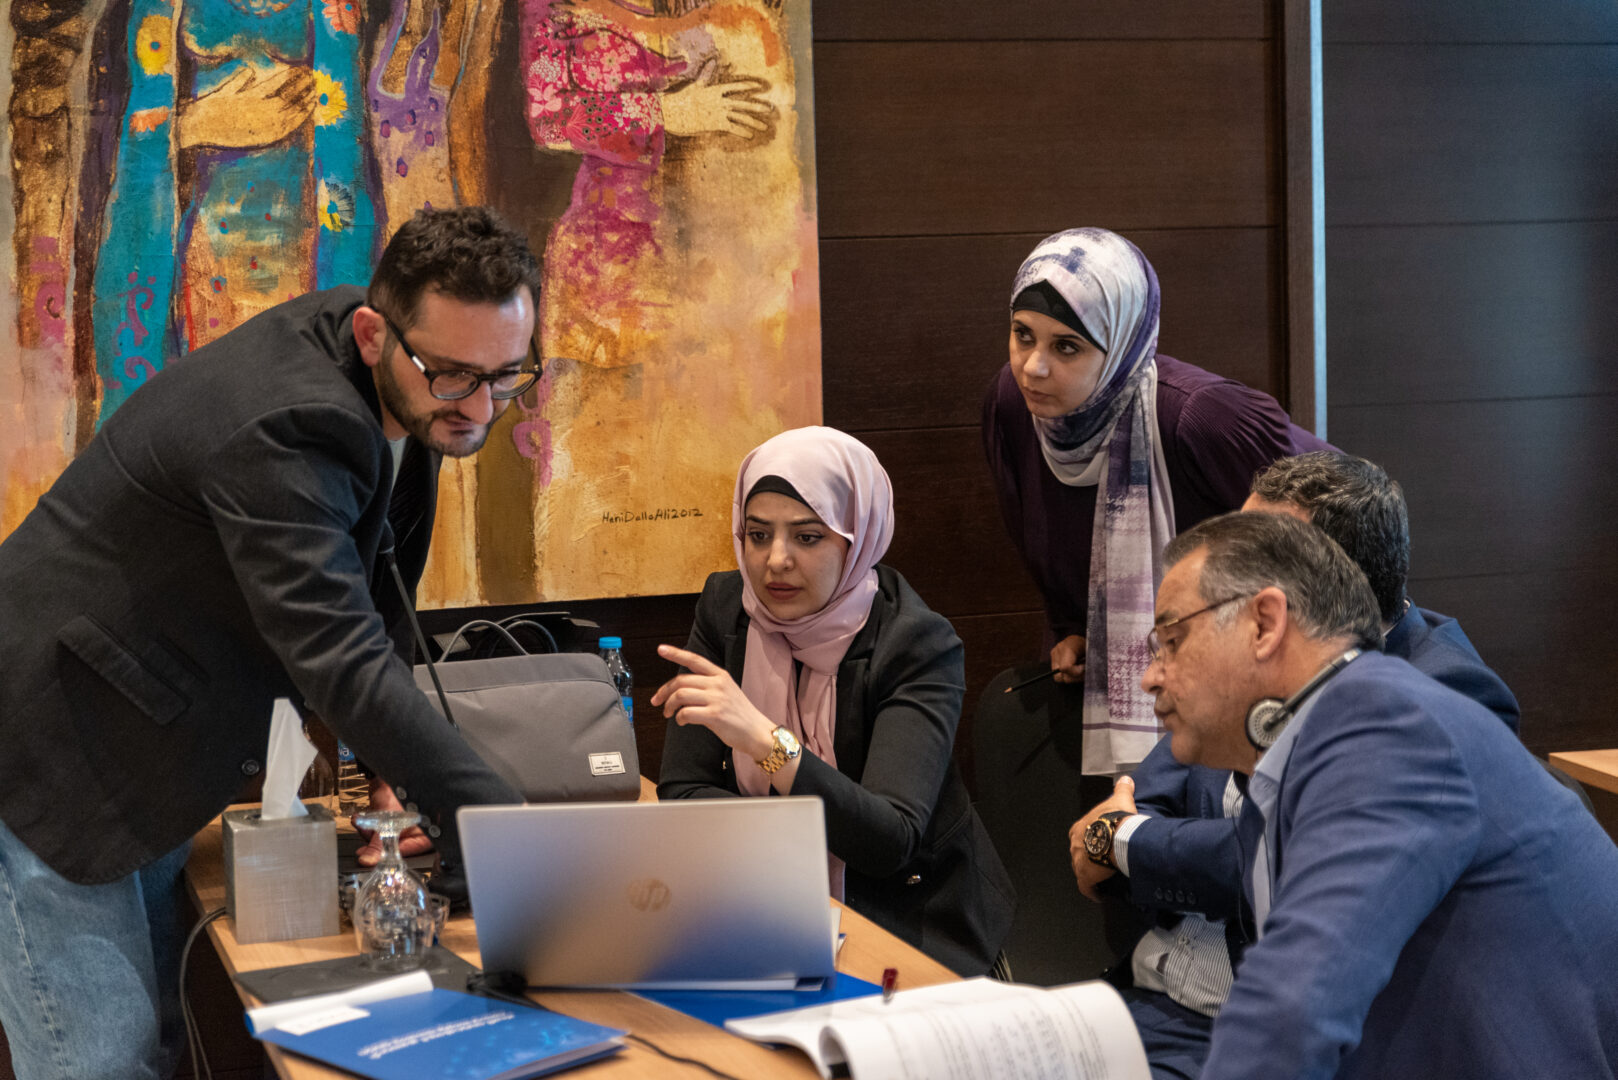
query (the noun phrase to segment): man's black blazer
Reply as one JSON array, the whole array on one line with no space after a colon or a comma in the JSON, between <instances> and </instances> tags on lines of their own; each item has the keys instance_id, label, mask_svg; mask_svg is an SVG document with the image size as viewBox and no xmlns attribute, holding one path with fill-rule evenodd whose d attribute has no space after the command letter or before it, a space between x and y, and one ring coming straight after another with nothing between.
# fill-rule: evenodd
<instances>
[{"instance_id":1,"label":"man's black blazer","mask_svg":"<svg viewBox=\"0 0 1618 1080\"><path fill-rule=\"evenodd\" d=\"M0 550L0 820L60 875L81 883L114 881L192 837L263 765L273 698L285 696L312 707L364 759L438 823L453 850L453 810L463 803L520 801L426 702L389 637L389 623L405 609L380 554L394 547L408 583L420 578L431 530L438 457L420 475L426 512L397 546L387 521L393 466L370 373L359 357L350 317L363 291L349 286L285 302L158 373L119 407Z\"/></svg>"}]
</instances>

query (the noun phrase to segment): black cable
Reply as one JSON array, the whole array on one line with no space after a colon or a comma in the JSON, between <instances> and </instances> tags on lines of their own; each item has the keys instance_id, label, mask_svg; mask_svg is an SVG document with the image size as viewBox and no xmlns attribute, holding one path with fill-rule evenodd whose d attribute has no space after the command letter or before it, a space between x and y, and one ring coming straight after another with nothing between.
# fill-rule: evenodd
<instances>
[{"instance_id":1,"label":"black cable","mask_svg":"<svg viewBox=\"0 0 1618 1080\"><path fill-rule=\"evenodd\" d=\"M470 992L531 1008L543 1008L520 994L526 989L526 980L513 972L488 972L474 974L468 977L467 985ZM700 1068L723 1080L742 1080L700 1060L674 1054L641 1036L626 1032L626 1038L671 1061Z\"/></svg>"},{"instance_id":2,"label":"black cable","mask_svg":"<svg viewBox=\"0 0 1618 1080\"><path fill-rule=\"evenodd\" d=\"M644 1037L629 1033L626 1038L653 1051L659 1055L674 1062L698 1067L724 1080L740 1080L740 1078L716 1068L708 1063L692 1058L677 1055L665 1050Z\"/></svg>"},{"instance_id":3,"label":"black cable","mask_svg":"<svg viewBox=\"0 0 1618 1080\"><path fill-rule=\"evenodd\" d=\"M226 914L226 909L222 907L210 911L199 920L189 933L181 953L178 989L182 1016L185 1026L194 1080L212 1080L211 1067L208 1062L197 1022L191 1011L186 993L186 974L190 952L196 939L208 924ZM200 1055L201 1070L198 1065Z\"/></svg>"}]
</instances>

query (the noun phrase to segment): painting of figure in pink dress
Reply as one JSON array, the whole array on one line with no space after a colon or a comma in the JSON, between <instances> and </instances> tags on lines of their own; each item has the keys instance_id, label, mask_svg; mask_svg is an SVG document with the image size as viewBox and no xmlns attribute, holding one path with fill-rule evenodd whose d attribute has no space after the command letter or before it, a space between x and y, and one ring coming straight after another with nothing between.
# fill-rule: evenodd
<instances>
[{"instance_id":1,"label":"painting of figure in pink dress","mask_svg":"<svg viewBox=\"0 0 1618 1080\"><path fill-rule=\"evenodd\" d=\"M538 145L582 154L568 209L554 227L547 247L546 304L541 332L549 353L608 368L633 362L636 340L668 329L666 274L656 263L664 254L659 224L667 207L663 167L671 139L728 138L744 142L770 137L777 110L764 97L771 85L765 78L737 73L716 48L713 24L769 23L759 10L744 5L699 3L648 8L622 0L525 0L523 8L523 58L529 130Z\"/></svg>"},{"instance_id":2,"label":"painting of figure in pink dress","mask_svg":"<svg viewBox=\"0 0 1618 1080\"><path fill-rule=\"evenodd\" d=\"M566 206L546 224L539 320L546 375L521 407L510 441L529 465L536 498L532 533L541 591L561 596L690 590L729 552L728 494L734 462L760 440L820 417L818 278L808 0L520 0L518 50L526 130L538 154L573 163Z\"/></svg>"}]
</instances>

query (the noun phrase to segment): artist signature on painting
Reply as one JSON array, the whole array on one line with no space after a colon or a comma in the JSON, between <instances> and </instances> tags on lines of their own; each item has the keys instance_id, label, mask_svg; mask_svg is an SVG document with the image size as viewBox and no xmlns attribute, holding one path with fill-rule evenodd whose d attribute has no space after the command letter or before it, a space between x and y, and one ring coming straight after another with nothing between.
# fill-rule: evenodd
<instances>
[{"instance_id":1,"label":"artist signature on painting","mask_svg":"<svg viewBox=\"0 0 1618 1080\"><path fill-rule=\"evenodd\" d=\"M602 513L602 524L615 524L643 522L668 521L703 517L701 508L662 508L651 510L612 512L606 511Z\"/></svg>"}]
</instances>

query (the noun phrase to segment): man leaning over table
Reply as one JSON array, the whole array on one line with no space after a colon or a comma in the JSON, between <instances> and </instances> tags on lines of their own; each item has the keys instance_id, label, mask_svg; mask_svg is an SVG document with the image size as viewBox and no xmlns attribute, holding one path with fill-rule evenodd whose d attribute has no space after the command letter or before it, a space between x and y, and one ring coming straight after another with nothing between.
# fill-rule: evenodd
<instances>
[{"instance_id":1,"label":"man leaning over table","mask_svg":"<svg viewBox=\"0 0 1618 1080\"><path fill-rule=\"evenodd\" d=\"M1393 657L1369 650L1380 637L1378 604L1358 567L1320 530L1285 515L1247 513L1211 519L1170 542L1157 601L1152 660L1143 679L1181 762L1234 771L1246 797L1236 830L1245 881L1240 904L1256 933L1214 1026L1204 1079L1611 1077L1618 1058L1618 913L1618 850L1573 793L1556 782L1488 710Z\"/></svg>"},{"instance_id":2,"label":"man leaning over table","mask_svg":"<svg viewBox=\"0 0 1618 1080\"><path fill-rule=\"evenodd\" d=\"M1141 1032L1157 1080L1194 1080L1206 1055L1213 1018L1227 996L1244 936L1230 920L1241 885L1234 826L1243 799L1228 771L1179 764L1164 738L1112 797L1094 807L1070 832L1073 866L1081 889L1089 896L1118 869L1128 877L1128 896L1133 903L1158 911L1160 924L1145 934L1131 956L1132 986L1124 992ZM1281 458L1258 474L1243 510L1288 514L1316 525L1341 546L1366 575L1379 606L1386 652L1483 705L1515 732L1521 710L1507 686L1481 659L1455 620L1413 605L1405 593L1410 547L1407 507L1399 485L1374 463L1333 450ZM1087 855L1082 837L1103 814L1112 815L1100 829L1115 827L1109 855L1098 862Z\"/></svg>"},{"instance_id":3,"label":"man leaning over table","mask_svg":"<svg viewBox=\"0 0 1618 1080\"><path fill-rule=\"evenodd\" d=\"M261 767L274 698L307 702L363 759L426 815L449 866L457 855L452 814L461 804L521 801L429 706L406 665L409 628L388 560L413 589L427 559L440 457L475 454L503 409L538 377L532 343L539 268L524 239L485 208L420 211L386 246L367 291L351 285L291 299L163 370L121 405L0 550L0 900L0 1017L20 1080L126 1080L167 1075L178 1047L176 913L167 905L189 841Z\"/></svg>"}]
</instances>

